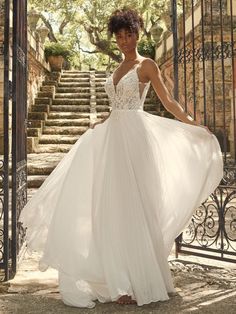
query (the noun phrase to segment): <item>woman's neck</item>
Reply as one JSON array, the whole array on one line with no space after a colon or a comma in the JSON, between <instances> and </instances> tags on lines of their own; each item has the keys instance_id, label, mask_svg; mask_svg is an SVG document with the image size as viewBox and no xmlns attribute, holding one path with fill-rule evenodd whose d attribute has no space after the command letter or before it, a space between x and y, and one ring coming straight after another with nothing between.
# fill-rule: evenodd
<instances>
[{"instance_id":1,"label":"woman's neck","mask_svg":"<svg viewBox=\"0 0 236 314\"><path fill-rule=\"evenodd\" d=\"M128 54L126 54L123 60L123 62L129 62L137 60L141 57L140 56L136 50Z\"/></svg>"}]
</instances>

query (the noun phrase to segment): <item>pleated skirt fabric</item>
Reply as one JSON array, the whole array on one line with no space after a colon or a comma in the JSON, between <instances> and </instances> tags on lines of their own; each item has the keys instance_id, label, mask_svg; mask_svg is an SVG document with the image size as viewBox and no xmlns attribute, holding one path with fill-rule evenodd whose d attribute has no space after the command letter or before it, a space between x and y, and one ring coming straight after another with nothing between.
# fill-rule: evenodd
<instances>
[{"instance_id":1,"label":"pleated skirt fabric","mask_svg":"<svg viewBox=\"0 0 236 314\"><path fill-rule=\"evenodd\" d=\"M189 221L194 211L217 187L223 176L223 163L221 150L217 138L201 127L191 125L172 119L152 115L142 110L114 110L104 123L96 125L94 129L88 129L75 143L27 204L21 213L20 220L27 229L26 240L29 251L38 251L41 255L39 268L43 271L49 266L58 270L60 291L64 303L72 306L93 308L96 300L107 302L117 300L120 295L127 294L137 301L138 306L156 301L169 299L168 293L175 291L167 259L169 255L175 239L183 230Z\"/></svg>"}]
</instances>

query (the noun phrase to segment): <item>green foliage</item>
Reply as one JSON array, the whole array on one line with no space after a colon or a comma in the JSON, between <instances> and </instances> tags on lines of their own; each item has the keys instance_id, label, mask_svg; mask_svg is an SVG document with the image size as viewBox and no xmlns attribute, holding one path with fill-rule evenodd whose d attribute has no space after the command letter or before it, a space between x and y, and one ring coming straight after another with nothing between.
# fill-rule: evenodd
<instances>
[{"instance_id":1,"label":"green foliage","mask_svg":"<svg viewBox=\"0 0 236 314\"><path fill-rule=\"evenodd\" d=\"M117 62L121 62L121 54L116 45L114 38L110 38L107 29L107 22L110 15L115 9L122 8L124 5L138 10L144 19L145 30L140 35L141 40L151 40L152 36L150 30L156 23L161 24L163 12L169 12L170 5L170 0L165 1L161 0L115 0L106 2L103 0L74 0L70 1L64 0L29 0L29 11L33 6L41 15L41 21L50 29L49 38L50 41L57 41L66 45L71 53L70 60L72 65L79 68L82 64L88 66L104 67L104 64L109 65L111 60ZM148 41L140 44L140 54L146 54L154 56L152 44Z\"/></svg>"},{"instance_id":2,"label":"green foliage","mask_svg":"<svg viewBox=\"0 0 236 314\"><path fill-rule=\"evenodd\" d=\"M155 57L155 42L153 40L149 39L141 39L138 44L138 48L137 46L138 51L142 56L146 56L151 58L154 59Z\"/></svg>"},{"instance_id":3,"label":"green foliage","mask_svg":"<svg viewBox=\"0 0 236 314\"><path fill-rule=\"evenodd\" d=\"M67 47L58 42L57 43L53 42L52 42L45 45L45 49L44 51L46 59L46 61L49 56L59 56L59 55L63 56L65 60L69 60L70 55L71 57L71 52L69 51Z\"/></svg>"}]
</instances>

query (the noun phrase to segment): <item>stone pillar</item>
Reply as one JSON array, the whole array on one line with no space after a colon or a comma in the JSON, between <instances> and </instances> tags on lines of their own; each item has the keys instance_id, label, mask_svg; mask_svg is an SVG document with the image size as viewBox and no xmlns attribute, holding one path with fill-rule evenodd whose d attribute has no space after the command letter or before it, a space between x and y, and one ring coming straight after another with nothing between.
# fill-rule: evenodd
<instances>
[{"instance_id":1,"label":"stone pillar","mask_svg":"<svg viewBox=\"0 0 236 314\"><path fill-rule=\"evenodd\" d=\"M3 102L4 86L3 82L4 70L4 63L3 50L4 30L4 4L3 0L0 0L0 155L3 154L3 132L4 134L3 127Z\"/></svg>"},{"instance_id":2,"label":"stone pillar","mask_svg":"<svg viewBox=\"0 0 236 314\"><path fill-rule=\"evenodd\" d=\"M3 111L4 101L4 57L3 53L4 31L4 0L0 0L0 154L1 156L4 152L4 115ZM9 140L9 154L11 151L11 133L12 111L12 102L13 101L9 100L9 107L8 105L9 113L8 117L9 121L9 134L8 132ZM12 43L12 39L10 35L9 42L9 81L12 81L12 51L11 47ZM12 19L10 19L10 23L12 26Z\"/></svg>"},{"instance_id":3,"label":"stone pillar","mask_svg":"<svg viewBox=\"0 0 236 314\"><path fill-rule=\"evenodd\" d=\"M3 154L3 132L4 134L3 127L3 57L4 56L0 55L0 154ZM0 35L1 37L1 32Z\"/></svg>"},{"instance_id":4,"label":"stone pillar","mask_svg":"<svg viewBox=\"0 0 236 314\"><path fill-rule=\"evenodd\" d=\"M232 106L236 106L236 56L234 56L234 67L233 71L234 83L233 89L234 89L235 99L233 99L233 92L232 90L231 96L232 94L231 109L231 114L230 131L229 138L230 146L230 150L231 156L235 156L235 152L236 148L234 144L234 143L236 136L234 126L234 117L234 111L236 111L236 108ZM234 20L236 19L236 0L232 0L232 12ZM230 0L227 0L227 13L230 14Z\"/></svg>"},{"instance_id":5,"label":"stone pillar","mask_svg":"<svg viewBox=\"0 0 236 314\"><path fill-rule=\"evenodd\" d=\"M234 69L233 73L234 77L234 85L233 87L235 95L235 99L233 99L233 92L232 90L231 97L231 117L230 126L229 141L231 157L235 155L235 148L236 150L234 143L236 136L234 126L235 128L234 124L236 121L234 122L234 111L236 111L236 107L235 109L236 103L236 55L234 58Z\"/></svg>"}]
</instances>

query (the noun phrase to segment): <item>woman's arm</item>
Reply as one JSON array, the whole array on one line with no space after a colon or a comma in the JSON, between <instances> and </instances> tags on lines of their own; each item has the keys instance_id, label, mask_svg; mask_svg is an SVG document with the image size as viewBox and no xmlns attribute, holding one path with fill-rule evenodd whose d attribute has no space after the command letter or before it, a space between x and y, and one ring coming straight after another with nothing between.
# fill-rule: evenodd
<instances>
[{"instance_id":1,"label":"woman's arm","mask_svg":"<svg viewBox=\"0 0 236 314\"><path fill-rule=\"evenodd\" d=\"M166 110L173 114L175 117L183 122L194 125L199 125L192 117L187 114L179 103L172 97L163 81L161 73L159 68L157 64L151 59L146 59L145 61L142 61L146 63L143 67L143 75L149 79L157 95L161 101Z\"/></svg>"}]
</instances>

